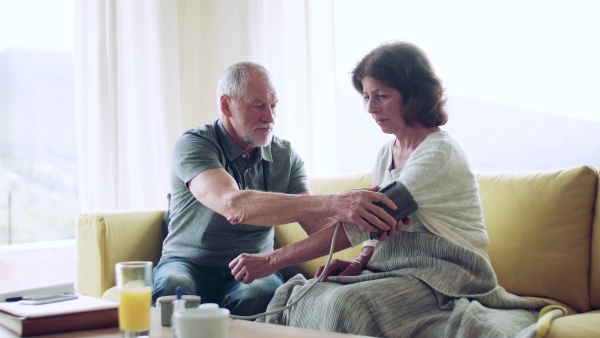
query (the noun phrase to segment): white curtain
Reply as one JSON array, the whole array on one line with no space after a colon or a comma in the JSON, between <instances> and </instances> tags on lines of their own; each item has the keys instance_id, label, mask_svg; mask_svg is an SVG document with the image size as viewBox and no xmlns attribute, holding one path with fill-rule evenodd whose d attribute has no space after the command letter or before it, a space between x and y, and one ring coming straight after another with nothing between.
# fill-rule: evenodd
<instances>
[{"instance_id":1,"label":"white curtain","mask_svg":"<svg viewBox=\"0 0 600 338\"><path fill-rule=\"evenodd\" d=\"M169 184L171 148L174 141L183 131L215 120L218 116L216 101L216 84L221 73L232 63L244 59L257 61L269 69L274 78L280 101L276 126L276 135L290 140L305 161L310 173L325 174L335 172L335 132L330 128L335 122L333 17L331 1L225 0L142 0L78 0L76 4L76 37L75 72L80 211L165 208Z\"/></svg>"}]
</instances>

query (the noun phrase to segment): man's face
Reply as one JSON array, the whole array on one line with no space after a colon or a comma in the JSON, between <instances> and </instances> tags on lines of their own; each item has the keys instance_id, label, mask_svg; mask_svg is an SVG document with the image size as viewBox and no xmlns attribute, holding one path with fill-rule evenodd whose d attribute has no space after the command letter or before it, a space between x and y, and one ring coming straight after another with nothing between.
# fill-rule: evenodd
<instances>
[{"instance_id":1,"label":"man's face","mask_svg":"<svg viewBox=\"0 0 600 338\"><path fill-rule=\"evenodd\" d=\"M269 144L272 137L276 112L276 107L278 100L275 90L270 83L264 80L254 71L251 74L246 88L238 102L229 101L229 106L231 113L230 121L235 131L234 140L245 150L249 152L255 147L263 147Z\"/></svg>"}]
</instances>

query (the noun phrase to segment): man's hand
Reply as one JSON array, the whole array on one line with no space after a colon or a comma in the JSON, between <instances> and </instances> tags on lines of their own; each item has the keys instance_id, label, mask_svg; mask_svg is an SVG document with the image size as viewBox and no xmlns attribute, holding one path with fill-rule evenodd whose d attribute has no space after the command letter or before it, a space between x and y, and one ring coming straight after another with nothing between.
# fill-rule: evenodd
<instances>
[{"instance_id":1,"label":"man's hand","mask_svg":"<svg viewBox=\"0 0 600 338\"><path fill-rule=\"evenodd\" d=\"M270 254L250 254L244 253L241 254L229 263L229 267L233 276L234 276L237 281L241 281L246 284L252 283L253 281L273 274L278 268L271 264Z\"/></svg>"},{"instance_id":2,"label":"man's hand","mask_svg":"<svg viewBox=\"0 0 600 338\"><path fill-rule=\"evenodd\" d=\"M376 231L378 229L389 230L397 224L394 218L383 209L372 203L379 202L394 210L397 208L393 201L384 194L377 192L380 188L377 186L367 189L357 189L339 193L333 195L332 201L330 206L333 211L332 217L340 221L357 224L366 230L370 232Z\"/></svg>"}]
</instances>

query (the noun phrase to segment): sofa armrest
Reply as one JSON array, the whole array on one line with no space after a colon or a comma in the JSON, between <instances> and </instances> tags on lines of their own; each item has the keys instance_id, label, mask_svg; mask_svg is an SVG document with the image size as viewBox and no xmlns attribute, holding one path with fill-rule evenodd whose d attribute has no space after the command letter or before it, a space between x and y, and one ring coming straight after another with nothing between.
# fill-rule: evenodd
<instances>
[{"instance_id":1,"label":"sofa armrest","mask_svg":"<svg viewBox=\"0 0 600 338\"><path fill-rule=\"evenodd\" d=\"M110 211L80 215L77 224L77 280L76 285L77 291L83 294L100 298L105 291L115 285L114 266L116 262L137 260L152 261L155 267L161 256L162 243L164 239L163 226L163 219L165 210L147 210L143 211Z\"/></svg>"},{"instance_id":2,"label":"sofa armrest","mask_svg":"<svg viewBox=\"0 0 600 338\"><path fill-rule=\"evenodd\" d=\"M557 318L553 320L548 332L544 337L549 338L572 337L591 338L598 337L600 332L598 324L600 321L600 311L592 311L584 313L576 314Z\"/></svg>"}]
</instances>

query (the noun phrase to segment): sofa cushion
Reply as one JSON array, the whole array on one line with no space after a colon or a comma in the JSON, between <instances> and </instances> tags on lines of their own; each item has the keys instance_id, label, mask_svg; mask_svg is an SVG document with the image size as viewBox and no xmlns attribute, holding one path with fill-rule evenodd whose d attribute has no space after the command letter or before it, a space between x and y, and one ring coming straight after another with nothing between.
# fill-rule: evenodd
<instances>
[{"instance_id":1,"label":"sofa cushion","mask_svg":"<svg viewBox=\"0 0 600 338\"><path fill-rule=\"evenodd\" d=\"M327 194L345 191L360 188L368 188L372 186L371 181L371 174L367 172L359 173L347 173L329 177L330 176L314 177L309 179L309 184L314 194ZM284 246L308 237L298 223L289 223L291 224L280 225L275 228L275 240L279 246ZM298 265L304 274L310 276L314 276L318 268L326 263L326 256L320 258L305 262ZM347 260L352 259L357 256L362 246L356 246L333 254L333 259L343 259ZM340 231L344 231L341 227Z\"/></svg>"},{"instance_id":2,"label":"sofa cushion","mask_svg":"<svg viewBox=\"0 0 600 338\"><path fill-rule=\"evenodd\" d=\"M500 285L510 292L518 295L544 297L558 300L582 312L590 310L589 287L590 261L592 226L598 175L595 169L585 166L549 172L502 174L481 174L477 175L483 207L486 228L490 238L488 252Z\"/></svg>"}]
</instances>

